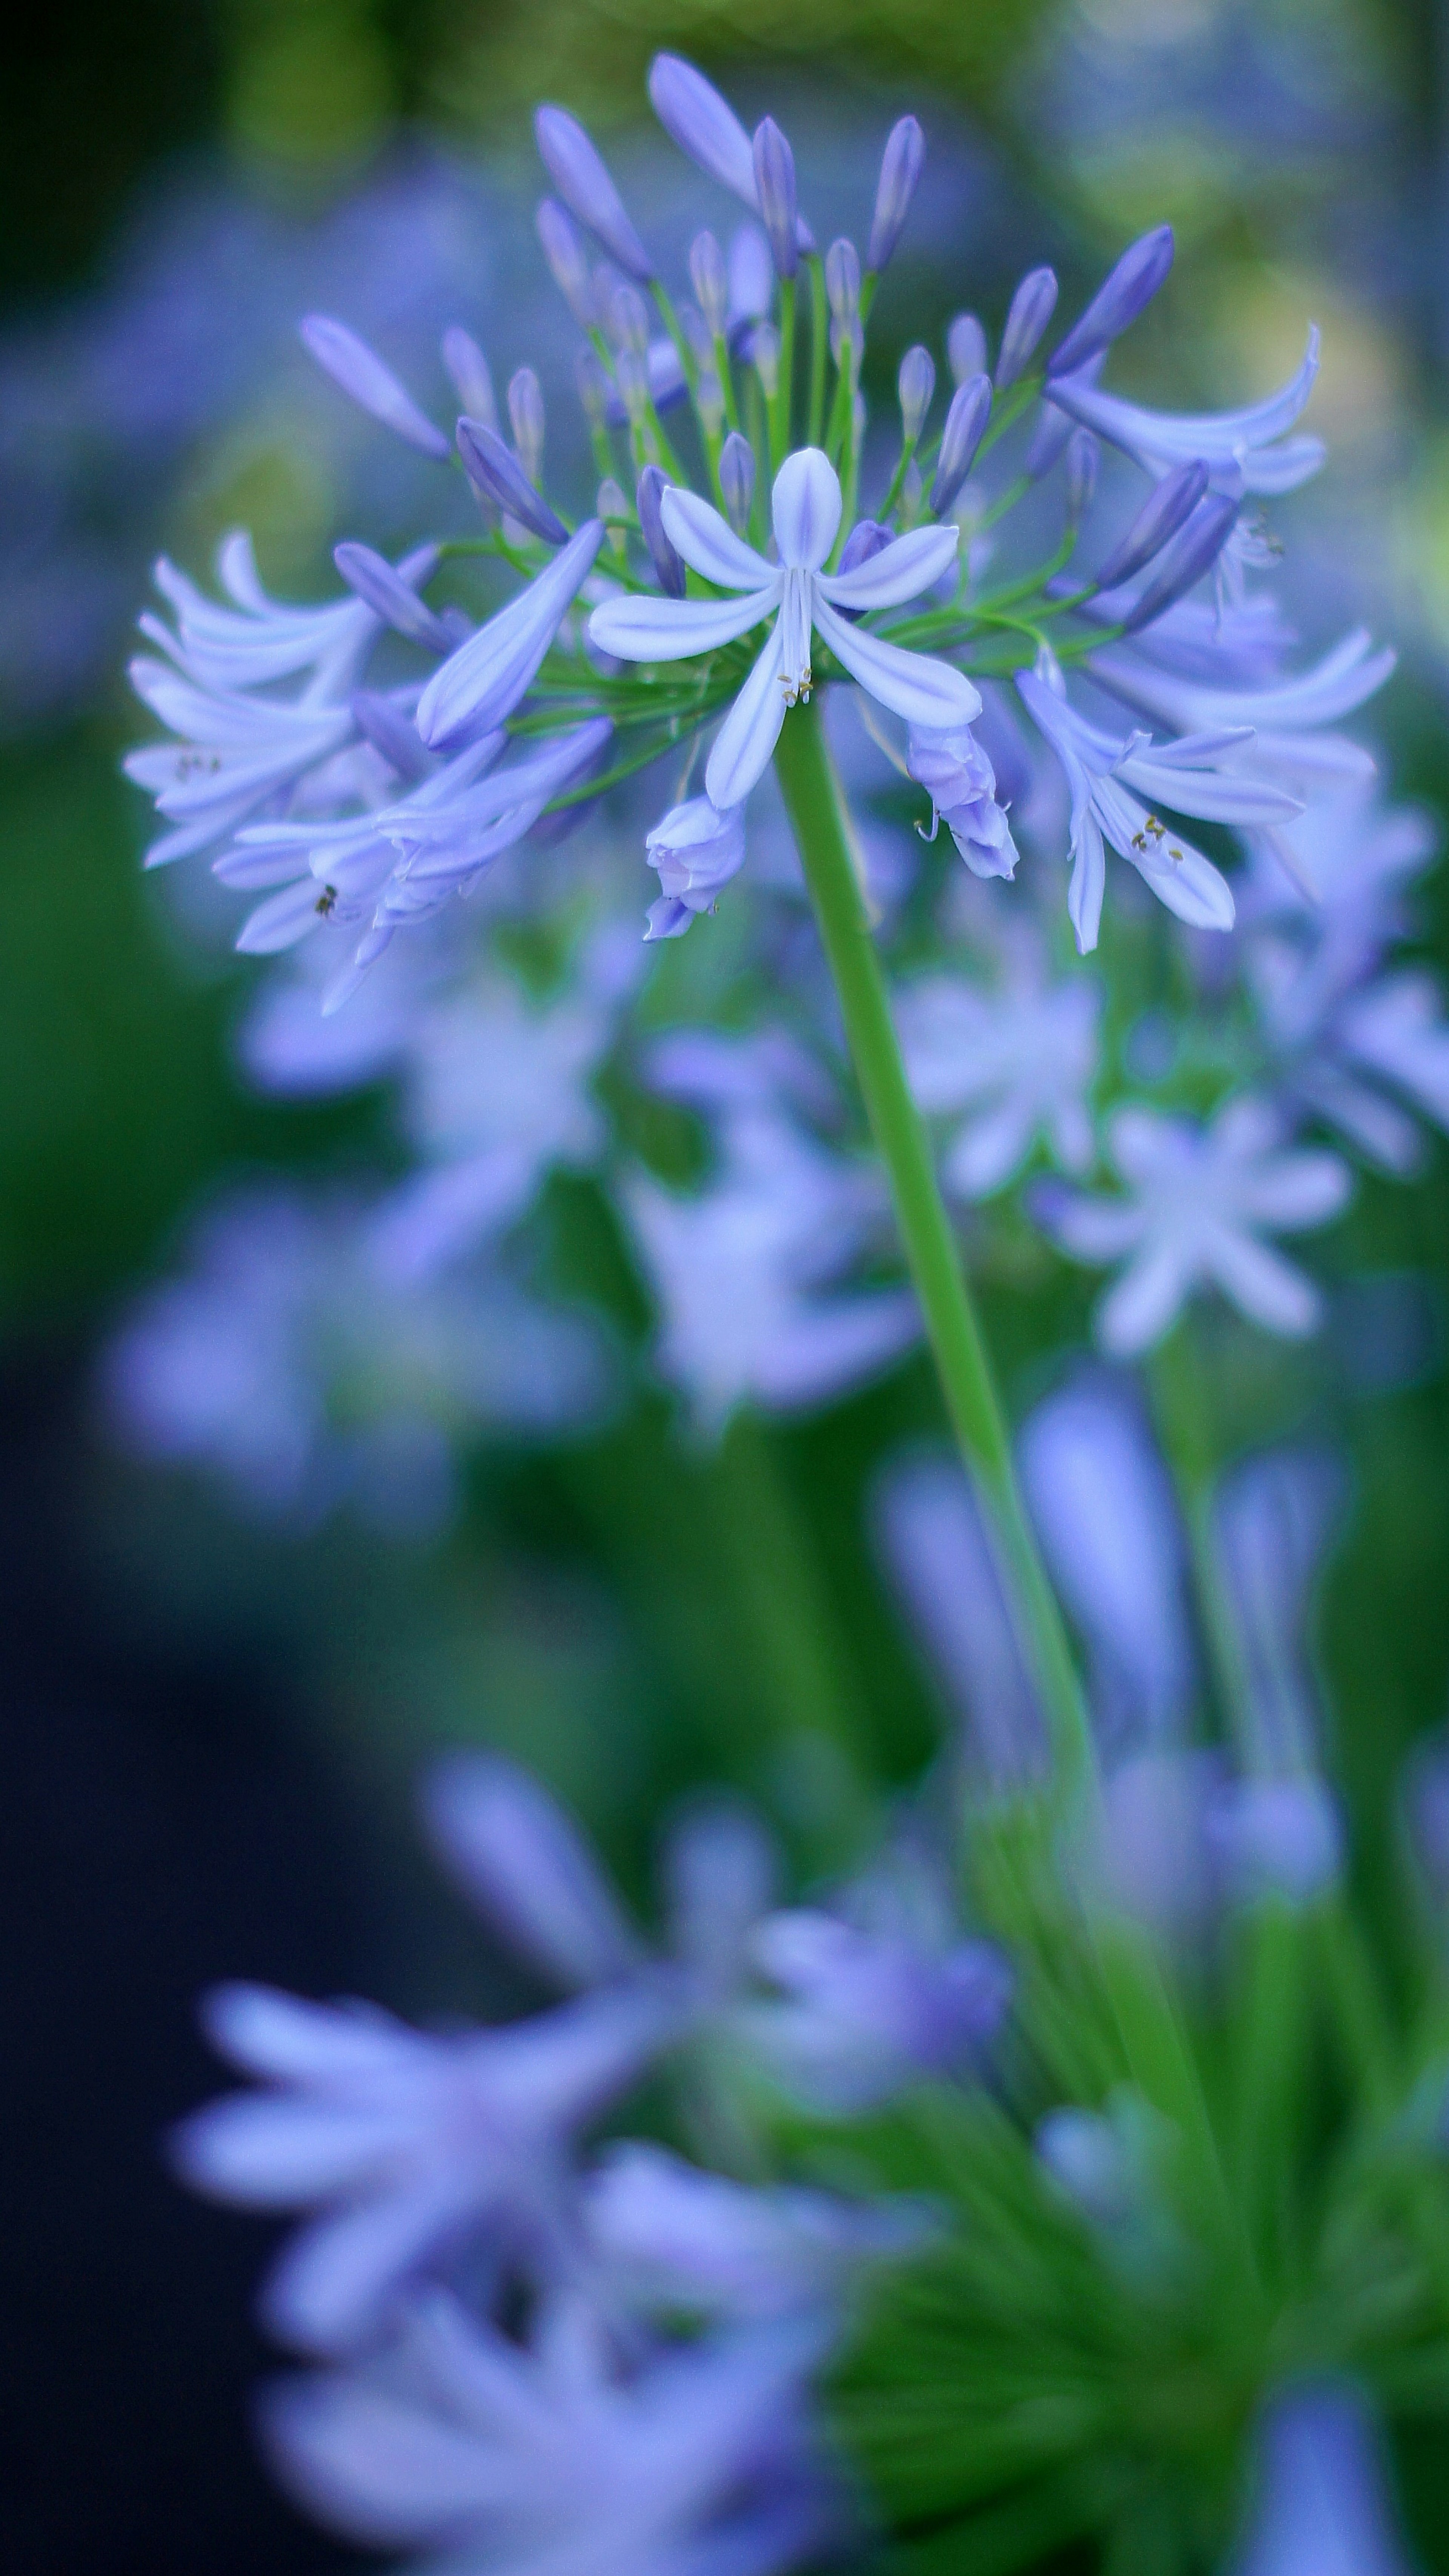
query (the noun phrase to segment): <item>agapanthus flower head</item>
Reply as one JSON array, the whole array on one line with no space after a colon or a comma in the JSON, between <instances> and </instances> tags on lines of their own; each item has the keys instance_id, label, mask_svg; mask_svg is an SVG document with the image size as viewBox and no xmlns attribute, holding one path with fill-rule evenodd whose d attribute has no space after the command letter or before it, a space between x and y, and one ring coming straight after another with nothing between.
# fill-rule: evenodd
<instances>
[{"instance_id":1,"label":"agapanthus flower head","mask_svg":"<svg viewBox=\"0 0 1449 2576\"><path fill-rule=\"evenodd\" d=\"M1016 1177L1040 1139L1059 1168L1079 1176L1089 1170L1096 1156L1089 1099L1097 1068L1100 992L1084 975L1050 980L1038 944L1028 936L1005 946L1000 979L994 990L945 973L929 976L901 989L897 1001L897 1021L912 1090L926 1115L951 1124L942 1167L947 1186L969 1200L988 1197Z\"/></svg>"}]
</instances>

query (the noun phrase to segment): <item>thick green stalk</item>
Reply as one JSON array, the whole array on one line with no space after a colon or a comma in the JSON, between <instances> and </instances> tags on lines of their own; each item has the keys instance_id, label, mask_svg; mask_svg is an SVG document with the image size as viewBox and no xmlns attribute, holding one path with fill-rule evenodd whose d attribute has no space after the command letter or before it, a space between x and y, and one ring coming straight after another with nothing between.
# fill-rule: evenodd
<instances>
[{"instance_id":1,"label":"thick green stalk","mask_svg":"<svg viewBox=\"0 0 1449 2576\"><path fill-rule=\"evenodd\" d=\"M1008 1433L937 1181L928 1138L907 1082L853 857L849 824L816 702L800 705L787 717L776 751L777 773L805 871L875 1142L887 1169L906 1259L916 1288L953 1428L994 1528L1024 1620L1056 1751L1058 1780L1069 1797L1089 1775L1089 1738L1078 1685L1058 1611L1017 1488Z\"/></svg>"}]
</instances>

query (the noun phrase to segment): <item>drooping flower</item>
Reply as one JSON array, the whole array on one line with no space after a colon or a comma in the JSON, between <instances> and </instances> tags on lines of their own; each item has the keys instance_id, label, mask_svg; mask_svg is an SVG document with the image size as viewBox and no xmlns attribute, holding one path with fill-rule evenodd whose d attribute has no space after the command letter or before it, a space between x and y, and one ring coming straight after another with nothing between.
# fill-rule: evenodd
<instances>
[{"instance_id":1,"label":"drooping flower","mask_svg":"<svg viewBox=\"0 0 1449 2576\"><path fill-rule=\"evenodd\" d=\"M1067 701L1064 682L1053 660L1043 657L1036 671L1018 674L1017 691L1063 767L1070 791L1072 875L1067 904L1082 954L1097 944L1105 882L1105 842L1131 863L1169 910L1196 928L1228 930L1235 919L1232 891L1215 865L1157 816L1156 804L1208 819L1242 824L1290 819L1301 808L1280 789L1229 770L1224 758L1251 742L1249 730L1218 727L1155 746L1140 732L1119 739L1086 722Z\"/></svg>"},{"instance_id":2,"label":"drooping flower","mask_svg":"<svg viewBox=\"0 0 1449 2576\"><path fill-rule=\"evenodd\" d=\"M913 727L908 738L907 767L910 775L925 787L932 800L932 827L928 837L934 839L940 821L945 821L958 852L976 877L1012 879L1019 859L1003 806L997 801L997 779L988 753L968 726L946 733L934 733Z\"/></svg>"},{"instance_id":3,"label":"drooping flower","mask_svg":"<svg viewBox=\"0 0 1449 2576\"><path fill-rule=\"evenodd\" d=\"M1075 374L1057 372L1060 356L1054 360L1048 394L1051 402L1158 474L1201 459L1216 473L1239 473L1246 492L1267 495L1287 493L1316 472L1326 454L1322 440L1312 436L1286 437L1306 405L1319 368L1319 332L1310 327L1306 355L1297 373L1277 392L1258 403L1235 410L1195 415L1163 413L1123 400Z\"/></svg>"},{"instance_id":4,"label":"drooping flower","mask_svg":"<svg viewBox=\"0 0 1449 2576\"><path fill-rule=\"evenodd\" d=\"M666 491L660 508L667 534L686 564L733 597L717 601L632 597L606 601L590 615L589 634L596 647L626 661L657 662L687 658L722 647L773 617L772 632L718 736L706 770L706 791L717 809L740 804L768 764L788 710L812 691L811 632L817 632L843 667L868 693L910 723L940 732L970 721L980 710L980 695L964 675L932 657L907 651L850 623L841 610L868 612L904 604L935 584L956 560L958 532L953 526L920 528L894 541L852 572L831 575L824 570L839 531L842 507L840 480L822 451L808 447L787 458L775 479L772 508L779 567L744 542L709 504L678 488Z\"/></svg>"},{"instance_id":5,"label":"drooping flower","mask_svg":"<svg viewBox=\"0 0 1449 2576\"><path fill-rule=\"evenodd\" d=\"M1290 1145L1270 1103L1246 1095L1229 1101L1204 1128L1130 1103L1117 1109L1107 1124L1108 1151L1127 1191L1118 1198L1091 1196L1049 1181L1036 1185L1035 1208L1040 1222L1072 1259L1103 1265L1126 1257L1126 1269L1099 1307L1096 1329L1103 1346L1115 1356L1133 1356L1161 1339L1189 1295L1214 1285L1251 1320L1273 1332L1296 1337L1316 1329L1321 1301L1308 1279L1261 1239L1265 1234L1298 1231L1325 1224L1345 1206L1352 1178L1338 1156Z\"/></svg>"}]
</instances>

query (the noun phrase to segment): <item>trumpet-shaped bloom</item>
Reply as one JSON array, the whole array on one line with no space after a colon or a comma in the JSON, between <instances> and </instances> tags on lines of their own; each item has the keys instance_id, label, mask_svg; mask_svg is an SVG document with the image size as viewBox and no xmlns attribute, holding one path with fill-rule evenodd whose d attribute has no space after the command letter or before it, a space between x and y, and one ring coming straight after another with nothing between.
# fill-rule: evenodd
<instances>
[{"instance_id":1,"label":"trumpet-shaped bloom","mask_svg":"<svg viewBox=\"0 0 1449 2576\"><path fill-rule=\"evenodd\" d=\"M676 2031L677 2007L661 1986L635 1983L501 2029L438 2038L409 2028L374 2007L313 2005L259 1986L217 1989L207 2007L208 2031L220 2053L267 2089L226 2097L191 2116L174 2138L172 2155L185 2178L199 2190L242 2206L321 2212L287 2249L265 2295L267 2321L284 2340L316 2353L342 2353L376 2334L405 2286L470 2236L486 2229L494 2256L524 2248L547 2274L565 2234L568 2157L574 2133L624 2091Z\"/></svg>"},{"instance_id":2,"label":"trumpet-shaped bloom","mask_svg":"<svg viewBox=\"0 0 1449 2576\"><path fill-rule=\"evenodd\" d=\"M837 475L822 451L808 447L787 458L775 480L771 510L780 563L776 567L735 533L717 511L691 493L672 488L663 495L660 512L668 538L687 565L731 597L715 600L630 597L606 601L592 612L589 631L595 646L621 660L653 662L690 658L717 650L773 617L772 633L718 734L706 771L706 790L716 809L740 804L768 766L788 709L812 693L811 634L818 633L847 672L874 698L913 725L944 732L971 720L981 709L974 684L943 661L905 650L854 625L841 611L864 612L901 605L933 586L957 560L958 530L926 526L898 538L849 573L824 571L839 529L843 499Z\"/></svg>"},{"instance_id":3,"label":"trumpet-shaped bloom","mask_svg":"<svg viewBox=\"0 0 1449 2576\"><path fill-rule=\"evenodd\" d=\"M1267 496L1289 492L1316 472L1326 454L1322 440L1312 436L1286 437L1306 405L1319 367L1319 333L1310 327L1304 361L1288 383L1258 404L1224 412L1195 415L1161 413L1106 393L1083 376L1053 376L1049 399L1073 418L1159 474L1200 459L1216 472L1240 471L1243 491Z\"/></svg>"},{"instance_id":4,"label":"trumpet-shaped bloom","mask_svg":"<svg viewBox=\"0 0 1449 2576\"><path fill-rule=\"evenodd\" d=\"M1101 991L1083 974L1049 983L1034 944L1009 949L1002 986L993 992L955 976L929 976L897 996L896 1017L912 1090L927 1115L960 1121L948 1141L943 1168L948 1185L968 1199L985 1198L1006 1185L1020 1169L1040 1136L1064 1171L1082 1175L1094 1159L1094 1138L1088 1100L1097 1065Z\"/></svg>"},{"instance_id":5,"label":"trumpet-shaped bloom","mask_svg":"<svg viewBox=\"0 0 1449 2576\"><path fill-rule=\"evenodd\" d=\"M1127 1267L1098 1310L1097 1333L1104 1347L1116 1356L1134 1356L1160 1340L1190 1294L1214 1285L1251 1320L1278 1334L1300 1336L1317 1328L1321 1301L1309 1280L1262 1240L1263 1234L1300 1231L1324 1224L1341 1211L1351 1192L1351 1175L1337 1155L1286 1145L1280 1116L1262 1099L1244 1095L1229 1101L1205 1128L1128 1103L1115 1112L1108 1126L1109 1152L1127 1190L1120 1199L1086 1195L1061 1184L1040 1183L1034 1201L1039 1220L1069 1256L1103 1266L1126 1256Z\"/></svg>"},{"instance_id":6,"label":"trumpet-shaped bloom","mask_svg":"<svg viewBox=\"0 0 1449 2576\"><path fill-rule=\"evenodd\" d=\"M1249 730L1218 727L1158 746L1141 732L1122 738L1106 734L1082 718L1068 703L1060 671L1044 657L1035 672L1018 674L1017 690L1063 768L1070 789L1072 873L1067 906L1082 954L1096 948L1105 888L1105 844L1131 863L1166 907L1195 928L1225 931L1236 917L1232 890L1216 866L1159 817L1157 805L1207 819L1240 824L1291 819L1300 809L1294 797L1223 766L1226 758L1251 742Z\"/></svg>"},{"instance_id":7,"label":"trumpet-shaped bloom","mask_svg":"<svg viewBox=\"0 0 1449 2576\"><path fill-rule=\"evenodd\" d=\"M293 2494L333 2529L371 2546L422 2553L410 2565L455 2576L486 2568L496 2576L773 2576L824 2545L832 2518L824 2475L815 2458L806 2409L806 2375L820 2348L819 2328L768 2323L697 2346L662 2350L625 2370L606 2322L577 2295L549 2301L527 2348L440 2299L414 2317L399 2352L380 2367L292 2380L273 2391L265 2416L270 2451Z\"/></svg>"},{"instance_id":8,"label":"trumpet-shaped bloom","mask_svg":"<svg viewBox=\"0 0 1449 2576\"><path fill-rule=\"evenodd\" d=\"M1091 656L1088 667L1093 678L1134 710L1180 733L1251 728L1252 740L1240 732L1241 751L1224 762L1230 768L1242 763L1306 796L1372 775L1372 759L1361 747L1324 730L1365 702L1389 678L1397 657L1389 647L1373 652L1368 631L1355 628L1310 670L1291 678L1267 677L1259 681L1213 676L1211 670L1165 668L1150 636L1103 648Z\"/></svg>"}]
</instances>

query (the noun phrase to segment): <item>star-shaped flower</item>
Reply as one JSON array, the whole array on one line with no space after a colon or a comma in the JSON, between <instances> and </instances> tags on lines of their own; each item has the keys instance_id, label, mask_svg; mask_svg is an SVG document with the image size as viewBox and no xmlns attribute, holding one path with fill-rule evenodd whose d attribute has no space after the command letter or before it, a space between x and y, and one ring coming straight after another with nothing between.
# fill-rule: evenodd
<instances>
[{"instance_id":1,"label":"star-shaped flower","mask_svg":"<svg viewBox=\"0 0 1449 2576\"><path fill-rule=\"evenodd\" d=\"M683 560L716 588L738 596L714 600L637 596L610 599L593 610L588 631L593 644L618 659L642 662L675 661L718 650L773 616L772 633L722 726L706 769L706 792L718 810L738 805L766 770L788 709L812 693L811 638L813 629L864 690L911 725L941 732L971 721L982 705L973 683L949 665L866 632L842 612L862 613L899 606L931 588L956 563L959 532L953 525L922 527L898 538L851 571L825 572L844 506L838 477L822 450L807 447L786 458L773 487L772 510L778 565L747 544L710 505L687 491L670 487L660 503L665 533Z\"/></svg>"},{"instance_id":2,"label":"star-shaped flower","mask_svg":"<svg viewBox=\"0 0 1449 2576\"><path fill-rule=\"evenodd\" d=\"M1108 1151L1130 1194L1114 1199L1043 1182L1034 1197L1037 1217L1067 1254L1086 1263L1105 1264L1127 1255L1127 1267L1100 1307L1096 1328L1102 1345L1116 1356L1133 1356L1158 1342L1195 1289L1213 1283L1249 1318L1272 1332L1298 1337L1314 1330L1321 1316L1318 1293L1304 1275L1261 1240L1262 1233L1297 1231L1319 1226L1340 1212L1351 1191L1350 1171L1335 1154L1287 1145L1278 1114L1261 1098L1246 1095L1230 1101L1205 1128L1131 1103L1118 1108L1108 1125Z\"/></svg>"}]
</instances>

